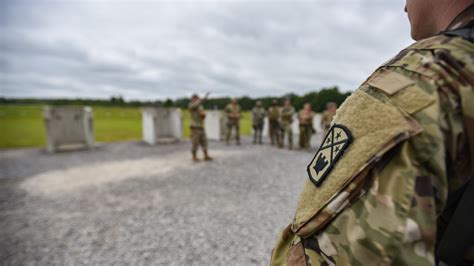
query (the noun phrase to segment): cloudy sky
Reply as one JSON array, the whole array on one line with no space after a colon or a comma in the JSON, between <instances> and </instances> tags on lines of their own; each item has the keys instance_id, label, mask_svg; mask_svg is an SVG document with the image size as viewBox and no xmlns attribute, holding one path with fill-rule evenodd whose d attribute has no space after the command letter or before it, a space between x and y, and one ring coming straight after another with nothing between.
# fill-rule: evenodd
<instances>
[{"instance_id":1,"label":"cloudy sky","mask_svg":"<svg viewBox=\"0 0 474 266\"><path fill-rule=\"evenodd\" d=\"M280 95L291 92L300 94L323 87L337 85L344 91L354 90L378 66L411 42L406 15L403 11L405 0L355 0L271 1L267 0L187 1L94 1L90 0L50 1L32 0L28 1L0 0L0 97L61 97L108 98L113 95L121 95L127 99L152 100L188 96L194 92L211 92L213 96L255 96Z\"/></svg>"}]
</instances>

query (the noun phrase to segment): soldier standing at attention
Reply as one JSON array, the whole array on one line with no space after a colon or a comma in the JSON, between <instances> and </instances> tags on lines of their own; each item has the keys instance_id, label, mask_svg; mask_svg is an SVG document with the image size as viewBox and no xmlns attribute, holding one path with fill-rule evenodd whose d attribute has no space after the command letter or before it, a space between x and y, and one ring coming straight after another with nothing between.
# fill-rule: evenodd
<instances>
[{"instance_id":1,"label":"soldier standing at attention","mask_svg":"<svg viewBox=\"0 0 474 266\"><path fill-rule=\"evenodd\" d=\"M204 121L206 113L201 103L202 102L197 94L194 94L191 99L191 101L188 106L191 118L190 131L191 129L192 153L192 157L193 161L198 162L199 160L197 156L197 152L199 144L202 148L204 153L204 160L211 161L212 159L208 154L208 144L206 135L204 127ZM203 100L207 99L207 93L206 95Z\"/></svg>"},{"instance_id":2,"label":"soldier standing at attention","mask_svg":"<svg viewBox=\"0 0 474 266\"><path fill-rule=\"evenodd\" d=\"M253 144L257 144L257 142L262 145L262 134L264 123L264 119L266 115L265 109L262 106L262 105L261 101L257 101L255 106L252 110L252 123L254 131L254 137Z\"/></svg>"},{"instance_id":3,"label":"soldier standing at attention","mask_svg":"<svg viewBox=\"0 0 474 266\"><path fill-rule=\"evenodd\" d=\"M292 106L289 98L285 98L284 104L281 110L281 126L282 130L281 143L280 147L283 147L284 144L285 134L288 136L288 146L290 150L292 149L293 145L293 133L292 129L293 115L295 111L294 107Z\"/></svg>"},{"instance_id":4,"label":"soldier standing at attention","mask_svg":"<svg viewBox=\"0 0 474 266\"><path fill-rule=\"evenodd\" d=\"M268 110L269 128L269 133L271 141L271 145L280 145L281 141L280 140L280 111L278 105L277 100L272 100L272 104L269 108Z\"/></svg>"},{"instance_id":5,"label":"soldier standing at attention","mask_svg":"<svg viewBox=\"0 0 474 266\"><path fill-rule=\"evenodd\" d=\"M405 9L411 26L411 36L417 41L378 68L339 108L321 146L306 169L308 178L301 194L293 222L284 230L272 254L272 265L473 265L474 261L474 100L474 4L472 0L407 0Z\"/></svg>"},{"instance_id":6,"label":"soldier standing at attention","mask_svg":"<svg viewBox=\"0 0 474 266\"><path fill-rule=\"evenodd\" d=\"M232 129L235 129L235 134L236 144L240 146L240 123L241 109L240 105L237 104L237 99L233 98L230 103L226 106L225 111L227 115L227 130L226 143L230 145L230 140L232 133Z\"/></svg>"},{"instance_id":7,"label":"soldier standing at attention","mask_svg":"<svg viewBox=\"0 0 474 266\"><path fill-rule=\"evenodd\" d=\"M300 143L300 148L305 149L309 149L310 147L311 138L313 133L313 118L315 114L312 110L311 108L311 104L309 103L305 103L303 108L299 113L298 117L299 121L300 137L299 145Z\"/></svg>"},{"instance_id":8,"label":"soldier standing at attention","mask_svg":"<svg viewBox=\"0 0 474 266\"><path fill-rule=\"evenodd\" d=\"M321 127L323 130L324 135L327 133L330 127L332 121L337 109L337 104L333 102L328 102L326 106L326 110L323 113L321 119Z\"/></svg>"}]
</instances>

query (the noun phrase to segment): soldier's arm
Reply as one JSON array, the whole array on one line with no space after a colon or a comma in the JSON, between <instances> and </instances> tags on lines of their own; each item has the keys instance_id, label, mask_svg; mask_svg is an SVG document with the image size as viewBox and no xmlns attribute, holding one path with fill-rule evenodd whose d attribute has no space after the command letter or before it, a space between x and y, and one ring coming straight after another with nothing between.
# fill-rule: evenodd
<instances>
[{"instance_id":1,"label":"soldier's arm","mask_svg":"<svg viewBox=\"0 0 474 266\"><path fill-rule=\"evenodd\" d=\"M188 106L188 107L190 110L194 110L198 109L200 105L200 101L198 100L194 102L190 102Z\"/></svg>"},{"instance_id":2,"label":"soldier's arm","mask_svg":"<svg viewBox=\"0 0 474 266\"><path fill-rule=\"evenodd\" d=\"M314 264L390 264L433 265L438 218L442 212L448 191L447 170L457 164L449 159L464 157L455 155L465 142L461 115L455 95L440 93L441 88L423 86L425 81L417 83L403 89L384 83L395 76L408 83L400 74L411 77L411 73L401 68L393 75L385 73L370 85L366 84L339 109L335 123L346 125L353 132L354 141L326 178L326 186L317 187L308 181L298 203L298 210L290 230L285 230L273 254L274 261L286 261L294 263L303 258ZM373 105L370 112L361 112L357 105ZM399 132L381 147L380 140L389 137L390 132ZM348 184L341 190L331 190L338 184ZM389 94L390 89L398 89L398 94ZM357 163L360 157L366 158L364 164ZM395 103L391 107L388 102ZM283 256L281 250L286 250Z\"/></svg>"}]
</instances>

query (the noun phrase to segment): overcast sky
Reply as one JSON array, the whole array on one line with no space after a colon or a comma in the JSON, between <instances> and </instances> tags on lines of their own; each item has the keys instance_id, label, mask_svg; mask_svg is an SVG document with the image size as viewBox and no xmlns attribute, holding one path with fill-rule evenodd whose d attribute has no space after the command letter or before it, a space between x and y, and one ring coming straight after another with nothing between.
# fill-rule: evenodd
<instances>
[{"instance_id":1,"label":"overcast sky","mask_svg":"<svg viewBox=\"0 0 474 266\"><path fill-rule=\"evenodd\" d=\"M39 1L0 0L1 53L0 58L0 97L61 97L108 98L113 95L121 95L127 99L151 100L189 96L194 92L211 92L213 96L253 96L282 95L289 92L301 94L324 87L337 85L344 91L354 90L374 69L410 43L408 22L403 9L405 0L235 1Z\"/></svg>"}]
</instances>

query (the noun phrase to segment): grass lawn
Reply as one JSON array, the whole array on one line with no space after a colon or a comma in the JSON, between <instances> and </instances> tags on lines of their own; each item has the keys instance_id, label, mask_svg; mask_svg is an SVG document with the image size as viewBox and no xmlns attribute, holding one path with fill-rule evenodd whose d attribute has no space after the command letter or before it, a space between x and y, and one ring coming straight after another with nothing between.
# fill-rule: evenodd
<instances>
[{"instance_id":1,"label":"grass lawn","mask_svg":"<svg viewBox=\"0 0 474 266\"><path fill-rule=\"evenodd\" d=\"M45 145L45 132L43 118L43 106L39 105L0 105L0 148L37 147ZM141 114L140 108L124 107L103 107L93 106L94 126L95 141L104 142L134 140L138 140L142 139ZM241 135L249 135L251 132L251 116L250 112L243 112L241 123ZM189 113L183 109L183 129L185 138L189 137Z\"/></svg>"}]
</instances>

